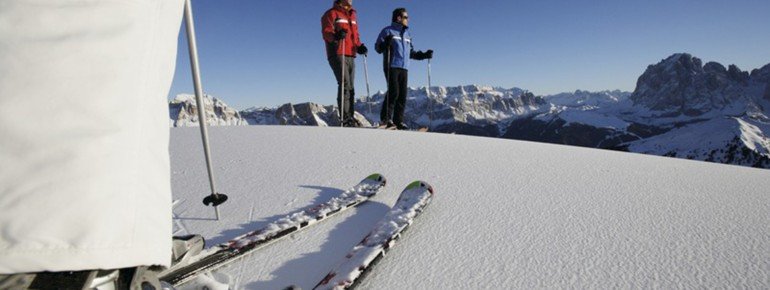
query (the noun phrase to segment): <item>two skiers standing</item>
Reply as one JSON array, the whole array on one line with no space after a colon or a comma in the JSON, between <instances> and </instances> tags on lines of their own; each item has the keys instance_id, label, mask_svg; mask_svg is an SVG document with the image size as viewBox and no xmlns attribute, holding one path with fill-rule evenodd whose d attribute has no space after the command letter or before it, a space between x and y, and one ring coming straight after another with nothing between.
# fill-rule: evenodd
<instances>
[{"instance_id":1,"label":"two skiers standing","mask_svg":"<svg viewBox=\"0 0 770 290\"><path fill-rule=\"evenodd\" d=\"M431 59L434 51L430 50L423 52L414 50L411 37L408 31L409 16L406 8L396 8L392 14L392 24L382 29L376 41L375 49L378 53L383 54L383 69L387 83L388 91L383 102L380 116L381 126L402 130L408 130L404 117L408 87L408 70L410 59L420 60ZM355 53L365 55L369 52L364 44L360 42L360 38L356 16L356 12L352 7L352 0L335 0L334 7L327 11L322 18L322 30L327 52L327 57L338 83L338 95L337 99L341 114L342 125L346 127L360 127L361 125L354 117L354 94Z\"/></svg>"}]
</instances>

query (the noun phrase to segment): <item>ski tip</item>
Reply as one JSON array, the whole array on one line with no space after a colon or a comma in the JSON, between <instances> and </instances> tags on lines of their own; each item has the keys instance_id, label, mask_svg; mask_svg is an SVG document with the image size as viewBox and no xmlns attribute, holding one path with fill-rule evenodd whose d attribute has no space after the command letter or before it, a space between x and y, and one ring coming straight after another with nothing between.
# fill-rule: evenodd
<instances>
[{"instance_id":1,"label":"ski tip","mask_svg":"<svg viewBox=\"0 0 770 290\"><path fill-rule=\"evenodd\" d=\"M417 180L419 181L415 181L408 185L405 190L410 190L419 188L423 188L427 190L433 195L434 193L432 186L431 186L425 182L421 181Z\"/></svg>"},{"instance_id":2,"label":"ski tip","mask_svg":"<svg viewBox=\"0 0 770 290\"><path fill-rule=\"evenodd\" d=\"M384 176L382 174L376 173L367 177L366 179L376 181L383 182L386 180Z\"/></svg>"}]
</instances>

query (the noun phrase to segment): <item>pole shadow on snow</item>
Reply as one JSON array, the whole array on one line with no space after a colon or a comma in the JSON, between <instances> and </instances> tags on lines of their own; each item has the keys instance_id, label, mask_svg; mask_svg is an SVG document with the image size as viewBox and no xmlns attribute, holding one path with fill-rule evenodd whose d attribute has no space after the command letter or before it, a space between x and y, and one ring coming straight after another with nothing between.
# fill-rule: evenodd
<instances>
[{"instance_id":1,"label":"pole shadow on snow","mask_svg":"<svg viewBox=\"0 0 770 290\"><path fill-rule=\"evenodd\" d=\"M217 236L206 241L207 246L215 245L229 241L232 239L251 231L258 230L275 221L293 213L308 210L318 204L326 202L337 196L344 191L336 188L303 185L298 187L303 188L318 190L319 194L303 208L295 208L289 209L287 206L287 212L268 217L262 219L241 224L237 228L224 230Z\"/></svg>"},{"instance_id":2,"label":"pole shadow on snow","mask_svg":"<svg viewBox=\"0 0 770 290\"><path fill-rule=\"evenodd\" d=\"M177 213L176 206L186 202L185 200L174 200L172 204L172 217L175 225L179 227L187 234L187 226L182 222L187 221L216 221L216 218L210 217L212 218L192 217L184 217ZM176 231L175 234L176 236Z\"/></svg>"},{"instance_id":3,"label":"pole shadow on snow","mask_svg":"<svg viewBox=\"0 0 770 290\"><path fill-rule=\"evenodd\" d=\"M336 220L337 224L329 233L325 233L328 237L319 250L314 252L304 254L300 257L285 263L269 274L273 279L266 281L257 281L244 286L245 289L283 289L288 285L296 285L304 289L311 289L327 275L341 260L371 229L390 209L391 207L379 202L370 201L359 206L355 214L344 220ZM308 234L300 232L293 235ZM334 223L333 220L326 223Z\"/></svg>"},{"instance_id":4,"label":"pole shadow on snow","mask_svg":"<svg viewBox=\"0 0 770 290\"><path fill-rule=\"evenodd\" d=\"M175 220L186 221L217 221L216 218L208 218L186 217L174 217Z\"/></svg>"}]
</instances>

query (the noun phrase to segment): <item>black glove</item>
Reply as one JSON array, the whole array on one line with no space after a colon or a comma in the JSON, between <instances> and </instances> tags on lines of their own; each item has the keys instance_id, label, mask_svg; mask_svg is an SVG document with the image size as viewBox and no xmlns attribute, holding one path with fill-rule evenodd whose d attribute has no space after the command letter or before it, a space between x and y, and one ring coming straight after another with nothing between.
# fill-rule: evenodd
<instances>
[{"instance_id":1,"label":"black glove","mask_svg":"<svg viewBox=\"0 0 770 290\"><path fill-rule=\"evenodd\" d=\"M341 29L339 31L338 29L334 36L337 41L342 40L346 38L348 33L347 30Z\"/></svg>"},{"instance_id":2,"label":"black glove","mask_svg":"<svg viewBox=\"0 0 770 290\"><path fill-rule=\"evenodd\" d=\"M357 53L363 55L367 55L368 53L368 48L363 44L361 44L361 45L357 47Z\"/></svg>"},{"instance_id":3,"label":"black glove","mask_svg":"<svg viewBox=\"0 0 770 290\"><path fill-rule=\"evenodd\" d=\"M427 50L424 54L424 59L432 59L433 57L433 50Z\"/></svg>"},{"instance_id":4,"label":"black glove","mask_svg":"<svg viewBox=\"0 0 770 290\"><path fill-rule=\"evenodd\" d=\"M431 59L433 56L433 51L431 50L426 51L428 52L418 51L413 53L412 58L416 60L418 60Z\"/></svg>"}]
</instances>

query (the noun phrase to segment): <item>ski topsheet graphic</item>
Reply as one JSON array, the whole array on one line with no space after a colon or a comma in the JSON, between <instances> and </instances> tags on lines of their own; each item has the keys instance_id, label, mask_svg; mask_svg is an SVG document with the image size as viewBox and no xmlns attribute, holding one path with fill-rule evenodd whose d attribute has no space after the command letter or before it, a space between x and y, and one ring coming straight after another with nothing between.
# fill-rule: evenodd
<instances>
[{"instance_id":1,"label":"ski topsheet graphic","mask_svg":"<svg viewBox=\"0 0 770 290\"><path fill-rule=\"evenodd\" d=\"M383 219L379 221L370 233L346 255L343 261L318 284L314 289L344 289L351 288L358 284L361 280L395 243L414 220L432 200L434 191L432 187L423 181L415 181L406 187L393 207Z\"/></svg>"},{"instance_id":2,"label":"ski topsheet graphic","mask_svg":"<svg viewBox=\"0 0 770 290\"><path fill-rule=\"evenodd\" d=\"M380 174L372 174L356 185L328 201L317 205L307 210L299 211L288 215L257 230L246 233L228 242L211 247L182 263L173 266L160 274L160 280L176 286L187 282L193 279L198 275L224 266L247 254L281 238L319 222L338 213L367 201L382 190L386 184L386 178Z\"/></svg>"}]
</instances>

